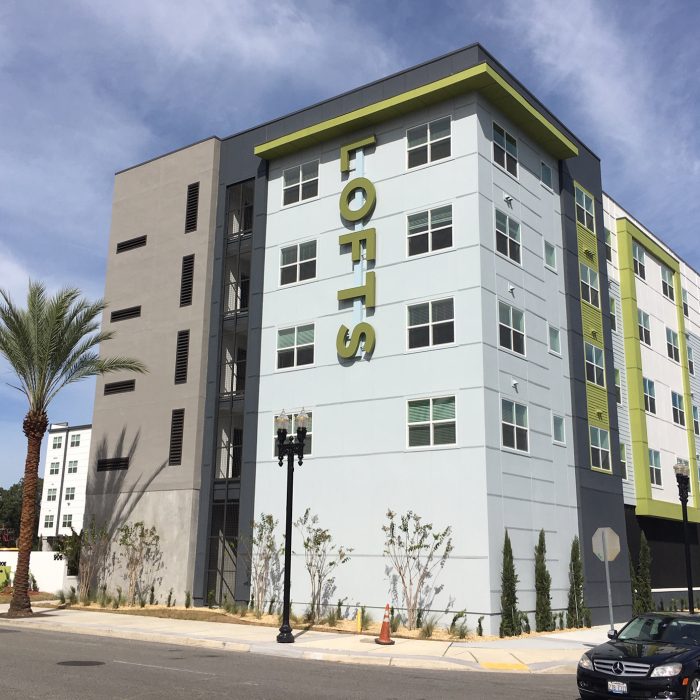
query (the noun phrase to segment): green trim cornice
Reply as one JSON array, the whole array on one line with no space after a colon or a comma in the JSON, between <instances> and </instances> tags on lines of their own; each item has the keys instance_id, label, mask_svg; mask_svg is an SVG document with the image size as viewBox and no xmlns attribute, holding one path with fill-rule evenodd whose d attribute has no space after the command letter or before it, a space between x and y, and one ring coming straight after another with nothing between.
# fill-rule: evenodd
<instances>
[{"instance_id":1,"label":"green trim cornice","mask_svg":"<svg viewBox=\"0 0 700 700\"><path fill-rule=\"evenodd\" d=\"M421 108L473 91L478 91L505 114L514 123L552 155L560 159L570 158L578 155L578 148L572 141L487 63L481 64L400 94L321 122L255 146L255 155L265 159L277 158L355 131L378 124Z\"/></svg>"}]
</instances>

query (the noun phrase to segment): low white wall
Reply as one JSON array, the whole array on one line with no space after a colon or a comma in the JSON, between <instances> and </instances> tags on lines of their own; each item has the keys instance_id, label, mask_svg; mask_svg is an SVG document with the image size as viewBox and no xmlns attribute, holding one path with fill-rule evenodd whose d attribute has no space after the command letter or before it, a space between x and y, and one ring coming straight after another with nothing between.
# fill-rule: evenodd
<instances>
[{"instance_id":1,"label":"low white wall","mask_svg":"<svg viewBox=\"0 0 700 700\"><path fill-rule=\"evenodd\" d=\"M54 552L32 551L30 559L30 572L35 578L40 591L50 593L54 593L68 588L67 578L67 564L62 555ZM11 574L13 581L17 563L18 552L14 550L0 550L0 566L11 566Z\"/></svg>"}]
</instances>

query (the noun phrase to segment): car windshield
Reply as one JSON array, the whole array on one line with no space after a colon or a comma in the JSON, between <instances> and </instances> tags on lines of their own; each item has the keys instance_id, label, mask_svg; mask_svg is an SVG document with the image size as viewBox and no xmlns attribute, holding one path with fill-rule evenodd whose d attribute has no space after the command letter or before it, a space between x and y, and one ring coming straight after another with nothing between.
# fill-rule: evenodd
<instances>
[{"instance_id":1,"label":"car windshield","mask_svg":"<svg viewBox=\"0 0 700 700\"><path fill-rule=\"evenodd\" d=\"M630 641L677 644L682 645L700 645L700 620L683 619L653 615L636 617L621 631L618 637L621 641Z\"/></svg>"}]
</instances>

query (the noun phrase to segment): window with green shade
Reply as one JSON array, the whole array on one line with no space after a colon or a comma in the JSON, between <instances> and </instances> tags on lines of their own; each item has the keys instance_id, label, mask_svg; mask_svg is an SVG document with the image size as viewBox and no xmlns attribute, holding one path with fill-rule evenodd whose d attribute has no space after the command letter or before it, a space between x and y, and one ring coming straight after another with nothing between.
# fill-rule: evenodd
<instances>
[{"instance_id":1,"label":"window with green shade","mask_svg":"<svg viewBox=\"0 0 700 700\"><path fill-rule=\"evenodd\" d=\"M312 364L314 360L314 324L310 324L301 326L278 330L277 353L277 368L280 369Z\"/></svg>"},{"instance_id":2,"label":"window with green shade","mask_svg":"<svg viewBox=\"0 0 700 700\"><path fill-rule=\"evenodd\" d=\"M556 254L556 247L549 242L545 241L544 244L544 256L545 266L552 270L556 271L557 267Z\"/></svg>"},{"instance_id":3,"label":"window with green shade","mask_svg":"<svg viewBox=\"0 0 700 700\"><path fill-rule=\"evenodd\" d=\"M430 210L408 215L408 229L407 236L409 257L452 247L452 205L447 205Z\"/></svg>"},{"instance_id":4,"label":"window with green shade","mask_svg":"<svg viewBox=\"0 0 700 700\"><path fill-rule=\"evenodd\" d=\"M560 329L548 323L548 343L550 351L559 355L561 354Z\"/></svg>"},{"instance_id":5,"label":"window with green shade","mask_svg":"<svg viewBox=\"0 0 700 700\"><path fill-rule=\"evenodd\" d=\"M449 396L408 401L408 447L424 447L456 444L456 427L455 396Z\"/></svg>"},{"instance_id":6,"label":"window with green shade","mask_svg":"<svg viewBox=\"0 0 700 700\"><path fill-rule=\"evenodd\" d=\"M450 343L454 342L454 308L453 299L445 299L407 306L408 340L408 348L413 349Z\"/></svg>"},{"instance_id":7,"label":"window with green shade","mask_svg":"<svg viewBox=\"0 0 700 700\"><path fill-rule=\"evenodd\" d=\"M316 278L316 257L317 245L315 240L286 247L281 249L280 262L280 285L285 285Z\"/></svg>"},{"instance_id":8,"label":"window with green shade","mask_svg":"<svg viewBox=\"0 0 700 700\"><path fill-rule=\"evenodd\" d=\"M552 433L553 441L560 444L565 444L565 430L564 417L560 415L552 414Z\"/></svg>"}]
</instances>

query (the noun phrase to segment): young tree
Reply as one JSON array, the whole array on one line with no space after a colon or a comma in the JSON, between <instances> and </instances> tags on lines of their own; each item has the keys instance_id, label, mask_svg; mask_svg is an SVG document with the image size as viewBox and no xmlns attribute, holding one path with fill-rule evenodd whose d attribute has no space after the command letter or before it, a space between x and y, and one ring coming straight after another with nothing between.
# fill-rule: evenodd
<instances>
[{"instance_id":1,"label":"young tree","mask_svg":"<svg viewBox=\"0 0 700 700\"><path fill-rule=\"evenodd\" d=\"M63 387L87 377L118 371L144 372L146 367L140 361L122 357L103 359L97 355L97 345L112 338L112 332L99 332L99 318L106 305L103 301L90 302L81 297L78 289L64 289L49 298L42 283L30 282L26 309L16 306L6 291L0 289L0 353L9 363L17 378L16 388L26 396L29 406L23 422L23 431L27 439L27 451L23 481L22 510L13 594L8 615L14 617L33 614L28 593L30 555L33 542L41 442L48 426L47 408Z\"/></svg>"},{"instance_id":2,"label":"young tree","mask_svg":"<svg viewBox=\"0 0 700 700\"><path fill-rule=\"evenodd\" d=\"M519 635L522 630L521 614L517 607L517 589L518 577L515 571L511 542L506 529L504 539L502 559L501 588L501 621L499 631L500 637L507 637Z\"/></svg>"},{"instance_id":3,"label":"young tree","mask_svg":"<svg viewBox=\"0 0 700 700\"><path fill-rule=\"evenodd\" d=\"M270 592L274 587L275 571L279 572L279 562L280 548L276 542L275 532L278 522L272 515L262 513L258 521L253 522L253 531L249 549L253 607L256 614L262 614Z\"/></svg>"},{"instance_id":4,"label":"young tree","mask_svg":"<svg viewBox=\"0 0 700 700\"><path fill-rule=\"evenodd\" d=\"M451 536L452 528L449 526L440 531L434 531L433 523L423 523L421 517L411 510L399 516L389 509L387 515L388 522L381 527L385 535L384 555L388 557L401 583L407 618L407 629L415 629L422 596L426 595L427 582L442 569L453 548Z\"/></svg>"},{"instance_id":5,"label":"young tree","mask_svg":"<svg viewBox=\"0 0 700 700\"><path fill-rule=\"evenodd\" d=\"M554 619L551 606L551 576L547 569L546 558L546 551L545 534L544 529L541 529L537 546L535 548L535 578L536 600L535 623L536 631L550 631L554 629Z\"/></svg>"},{"instance_id":6,"label":"young tree","mask_svg":"<svg viewBox=\"0 0 700 700\"><path fill-rule=\"evenodd\" d=\"M305 555L305 564L310 577L311 585L311 621L317 621L321 616L322 593L332 584L334 579L330 577L331 572L340 565L349 561L349 554L352 550L334 544L329 530L318 527L318 515L312 515L308 507L303 516L298 520L294 524L302 536Z\"/></svg>"},{"instance_id":7,"label":"young tree","mask_svg":"<svg viewBox=\"0 0 700 700\"><path fill-rule=\"evenodd\" d=\"M119 538L118 542L122 548L126 566L128 583L127 602L133 606L136 602L136 596L144 596L144 588L142 580L142 576L145 564L157 560L159 551L159 537L154 526L146 529L143 522L139 521L133 524L126 523L118 529Z\"/></svg>"},{"instance_id":8,"label":"young tree","mask_svg":"<svg viewBox=\"0 0 700 700\"><path fill-rule=\"evenodd\" d=\"M635 580L637 594L633 600L633 614L640 614L656 610L653 599L651 583L651 551L645 534L642 532L641 537L638 564Z\"/></svg>"},{"instance_id":9,"label":"young tree","mask_svg":"<svg viewBox=\"0 0 700 700\"><path fill-rule=\"evenodd\" d=\"M79 589L81 597L88 599L91 586L99 583L103 575L109 550L109 535L106 526L97 526L94 515L88 526L84 528L80 535L79 576Z\"/></svg>"},{"instance_id":10,"label":"young tree","mask_svg":"<svg viewBox=\"0 0 700 700\"><path fill-rule=\"evenodd\" d=\"M571 628L574 627L579 628L585 626L590 618L590 611L586 608L584 598L584 583L582 561L581 561L579 540L576 535L572 543L569 570L569 576L570 586L568 598L567 619L567 627Z\"/></svg>"}]
</instances>

